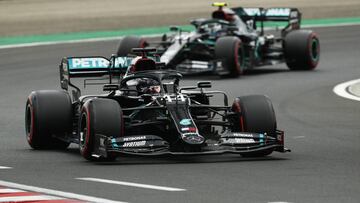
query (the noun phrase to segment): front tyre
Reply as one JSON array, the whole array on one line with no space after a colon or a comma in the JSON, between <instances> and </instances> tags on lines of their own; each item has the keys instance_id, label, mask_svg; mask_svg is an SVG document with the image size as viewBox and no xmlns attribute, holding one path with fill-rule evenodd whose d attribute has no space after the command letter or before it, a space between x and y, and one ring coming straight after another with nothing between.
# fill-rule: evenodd
<instances>
[{"instance_id":1,"label":"front tyre","mask_svg":"<svg viewBox=\"0 0 360 203\"><path fill-rule=\"evenodd\" d=\"M310 30L296 30L292 31L285 36L284 43L284 51L286 63L290 70L312 70L316 68L319 62L320 56L320 42L318 37L316 33Z\"/></svg>"},{"instance_id":2,"label":"front tyre","mask_svg":"<svg viewBox=\"0 0 360 203\"><path fill-rule=\"evenodd\" d=\"M261 95L251 95L245 96L237 97L233 103L232 110L238 114L237 118L234 121L232 130L236 132L244 132L265 133L269 136L276 137L276 127L277 129L276 119L274 111L272 104L270 100L267 96ZM273 149L251 153L245 153L241 156L254 157L259 157L266 156L272 153Z\"/></svg>"},{"instance_id":3,"label":"front tyre","mask_svg":"<svg viewBox=\"0 0 360 203\"><path fill-rule=\"evenodd\" d=\"M25 110L25 130L28 143L33 149L66 149L70 143L57 138L72 133L72 104L71 99L68 93L64 91L50 90L42 90L40 91L35 91L30 94L27 100Z\"/></svg>"},{"instance_id":4,"label":"front tyre","mask_svg":"<svg viewBox=\"0 0 360 203\"><path fill-rule=\"evenodd\" d=\"M79 126L79 143L80 153L85 159L95 161L93 160L98 160L91 155L96 151L95 136L96 134L100 134L109 137L118 137L123 135L123 126L122 111L120 106L115 100L107 99L102 99L98 98L87 101L83 106L80 115ZM114 155L109 153L105 159L103 158L99 159L101 160L113 161L116 157Z\"/></svg>"}]
</instances>

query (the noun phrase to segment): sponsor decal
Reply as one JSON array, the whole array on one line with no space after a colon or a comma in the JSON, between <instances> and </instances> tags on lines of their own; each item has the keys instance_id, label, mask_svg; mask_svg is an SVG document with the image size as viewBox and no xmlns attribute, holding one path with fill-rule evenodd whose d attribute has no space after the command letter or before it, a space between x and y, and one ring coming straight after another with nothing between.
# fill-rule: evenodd
<instances>
[{"instance_id":1,"label":"sponsor decal","mask_svg":"<svg viewBox=\"0 0 360 203\"><path fill-rule=\"evenodd\" d=\"M194 127L184 127L186 128L181 128L181 131L185 132L183 131L190 132L196 132L196 128Z\"/></svg>"},{"instance_id":2,"label":"sponsor decal","mask_svg":"<svg viewBox=\"0 0 360 203\"><path fill-rule=\"evenodd\" d=\"M108 59L100 57L92 57L90 58L69 58L68 61L69 65L69 69L93 69L91 68L104 69L109 68L109 63L110 63ZM131 61L132 58L128 57L117 57L116 59L115 57L115 62L114 67L117 68L126 68L130 65Z\"/></svg>"},{"instance_id":3,"label":"sponsor decal","mask_svg":"<svg viewBox=\"0 0 360 203\"><path fill-rule=\"evenodd\" d=\"M260 9L256 8L245 8L244 10L247 15L252 16L256 16L256 15L260 16L261 12L260 14Z\"/></svg>"},{"instance_id":4,"label":"sponsor decal","mask_svg":"<svg viewBox=\"0 0 360 203\"><path fill-rule=\"evenodd\" d=\"M146 145L146 141L138 141L134 142L125 142L123 145L123 147L134 147L145 146Z\"/></svg>"},{"instance_id":5,"label":"sponsor decal","mask_svg":"<svg viewBox=\"0 0 360 203\"><path fill-rule=\"evenodd\" d=\"M224 140L223 141L224 144L250 144L255 143L255 142L253 134L249 133L233 133L232 136L237 138L228 138ZM263 134L260 134L260 138L261 136Z\"/></svg>"},{"instance_id":6,"label":"sponsor decal","mask_svg":"<svg viewBox=\"0 0 360 203\"><path fill-rule=\"evenodd\" d=\"M290 9L288 8L270 8L272 9L268 9L266 12L266 16L289 16L290 12Z\"/></svg>"},{"instance_id":7,"label":"sponsor decal","mask_svg":"<svg viewBox=\"0 0 360 203\"><path fill-rule=\"evenodd\" d=\"M254 143L255 143L255 140L254 139L240 138L236 138L234 139L235 143L245 144Z\"/></svg>"},{"instance_id":8,"label":"sponsor decal","mask_svg":"<svg viewBox=\"0 0 360 203\"><path fill-rule=\"evenodd\" d=\"M103 58L70 58L68 61L70 70L71 69L78 69L85 68L83 69L90 68L108 68L109 64L109 62L107 59Z\"/></svg>"},{"instance_id":9,"label":"sponsor decal","mask_svg":"<svg viewBox=\"0 0 360 203\"><path fill-rule=\"evenodd\" d=\"M135 137L127 137L123 138L124 143L125 142L130 141L142 140L146 139L146 136L137 136Z\"/></svg>"},{"instance_id":10,"label":"sponsor decal","mask_svg":"<svg viewBox=\"0 0 360 203\"><path fill-rule=\"evenodd\" d=\"M131 64L132 58L128 57L118 57L116 58L115 59L115 63L114 67L119 68L126 68Z\"/></svg>"},{"instance_id":11,"label":"sponsor decal","mask_svg":"<svg viewBox=\"0 0 360 203\"><path fill-rule=\"evenodd\" d=\"M246 138L230 138L232 139L227 139L222 142L225 144L250 144L255 143L255 140L254 139Z\"/></svg>"},{"instance_id":12,"label":"sponsor decal","mask_svg":"<svg viewBox=\"0 0 360 203\"><path fill-rule=\"evenodd\" d=\"M182 119L180 122L181 125L187 126L192 124L192 123L191 119Z\"/></svg>"},{"instance_id":13,"label":"sponsor decal","mask_svg":"<svg viewBox=\"0 0 360 203\"><path fill-rule=\"evenodd\" d=\"M247 134L245 133L233 133L233 136L236 137L252 138L253 138L253 135L248 133Z\"/></svg>"}]
</instances>

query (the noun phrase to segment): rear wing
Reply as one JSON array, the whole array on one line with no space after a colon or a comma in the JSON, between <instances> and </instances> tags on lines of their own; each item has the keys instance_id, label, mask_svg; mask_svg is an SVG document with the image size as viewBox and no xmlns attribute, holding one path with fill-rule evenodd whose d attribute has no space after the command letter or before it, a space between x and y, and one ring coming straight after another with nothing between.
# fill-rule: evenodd
<instances>
[{"instance_id":1,"label":"rear wing","mask_svg":"<svg viewBox=\"0 0 360 203\"><path fill-rule=\"evenodd\" d=\"M282 22L286 22L288 23L283 30L285 32L290 29L299 29L300 27L302 14L301 13L297 8L284 8L280 7L276 8L248 8L239 7L235 8L231 9L245 22L249 20L254 20L254 26L256 26L256 22L260 22L261 23L262 31L263 29L263 22L269 21Z\"/></svg>"},{"instance_id":2,"label":"rear wing","mask_svg":"<svg viewBox=\"0 0 360 203\"><path fill-rule=\"evenodd\" d=\"M71 78L82 77L100 77L106 75L112 76L113 75L117 75L124 74L131 63L133 57L112 57L109 59L99 56L91 56L87 57L67 57L63 58L59 67L60 69L60 81L62 89L67 90L69 85L73 86L70 81Z\"/></svg>"}]
</instances>

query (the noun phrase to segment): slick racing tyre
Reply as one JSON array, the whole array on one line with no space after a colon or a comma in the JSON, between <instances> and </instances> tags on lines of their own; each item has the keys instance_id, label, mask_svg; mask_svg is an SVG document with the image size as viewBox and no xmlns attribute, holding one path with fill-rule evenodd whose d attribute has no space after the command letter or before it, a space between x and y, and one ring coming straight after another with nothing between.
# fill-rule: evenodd
<instances>
[{"instance_id":1,"label":"slick racing tyre","mask_svg":"<svg viewBox=\"0 0 360 203\"><path fill-rule=\"evenodd\" d=\"M312 31L308 30L296 30L292 31L285 36L284 43L284 51L286 63L290 70L312 70L316 68L319 62L320 54L320 44L319 39L316 33Z\"/></svg>"},{"instance_id":2,"label":"slick racing tyre","mask_svg":"<svg viewBox=\"0 0 360 203\"><path fill-rule=\"evenodd\" d=\"M99 143L96 143L95 136L96 134L100 134L109 137L117 137L123 135L123 126L122 111L120 106L115 100L107 99L102 99L98 98L87 101L83 106L81 112L79 122L79 146L81 155L86 159L94 161L97 160L111 161L116 158L112 153L108 153L106 158L102 157L98 159L93 157L92 154L96 151L96 147L99 147Z\"/></svg>"},{"instance_id":3,"label":"slick racing tyre","mask_svg":"<svg viewBox=\"0 0 360 203\"><path fill-rule=\"evenodd\" d=\"M72 104L71 99L68 93L64 91L49 90L33 91L27 99L25 111L25 125L26 137L29 144L33 149L66 149L70 143L58 139L58 137L62 137L72 133Z\"/></svg>"},{"instance_id":4,"label":"slick racing tyre","mask_svg":"<svg viewBox=\"0 0 360 203\"><path fill-rule=\"evenodd\" d=\"M148 44L144 38L133 36L125 36L120 42L117 52L117 56L126 56L131 53L132 49L135 48L143 48L147 46Z\"/></svg>"},{"instance_id":5,"label":"slick racing tyre","mask_svg":"<svg viewBox=\"0 0 360 203\"><path fill-rule=\"evenodd\" d=\"M276 119L273 107L271 102L269 98L263 95L251 95L245 96L237 97L233 103L232 108L233 111L238 113L238 117L234 121L232 130L236 132L246 132L265 133L269 136L276 137ZM242 154L244 156L253 157L257 157L269 155L273 150L269 150L258 152Z\"/></svg>"},{"instance_id":6,"label":"slick racing tyre","mask_svg":"<svg viewBox=\"0 0 360 203\"><path fill-rule=\"evenodd\" d=\"M222 64L223 68L228 72L222 76L236 77L242 74L243 72L243 66L244 54L243 45L240 39L236 37L228 36L224 37L222 37L217 40L215 46L215 59L220 60L222 60Z\"/></svg>"}]
</instances>

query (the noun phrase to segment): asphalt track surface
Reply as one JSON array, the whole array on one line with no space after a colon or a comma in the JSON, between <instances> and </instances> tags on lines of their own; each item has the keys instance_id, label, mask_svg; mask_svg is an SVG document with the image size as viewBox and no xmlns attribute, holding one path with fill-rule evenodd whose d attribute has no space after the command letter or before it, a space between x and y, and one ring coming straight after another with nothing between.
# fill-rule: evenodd
<instances>
[{"instance_id":1,"label":"asphalt track surface","mask_svg":"<svg viewBox=\"0 0 360 203\"><path fill-rule=\"evenodd\" d=\"M250 159L242 158L237 155L228 155L192 157L162 157L158 158L140 157L120 157L115 163L94 163L86 161L80 156L76 145L72 145L67 151L36 151L31 149L26 142L24 131L24 110L26 98L32 90L45 89L59 89L58 64L63 56L103 55L108 56L115 51L118 42L114 41L7 49L0 50L0 166L12 167L12 169L0 169L0 180L109 199L130 202L354 202L360 202L360 130L359 126L360 116L360 103L339 97L331 91L336 84L346 81L360 78L359 64L360 48L359 40L360 26L346 26L314 29L320 36L322 53L320 65L315 71L291 72L283 65L258 69L240 78L234 79L221 79L211 76L186 78L182 84L186 85L193 84L200 80L212 80L214 89L225 90L229 93L231 100L237 96L251 94L266 94L272 99L277 116L278 127L286 131L286 145L294 151L285 154L275 153L268 157L259 159ZM76 179L83 177L90 177L186 189L183 191L166 191L94 182Z\"/></svg>"}]
</instances>

